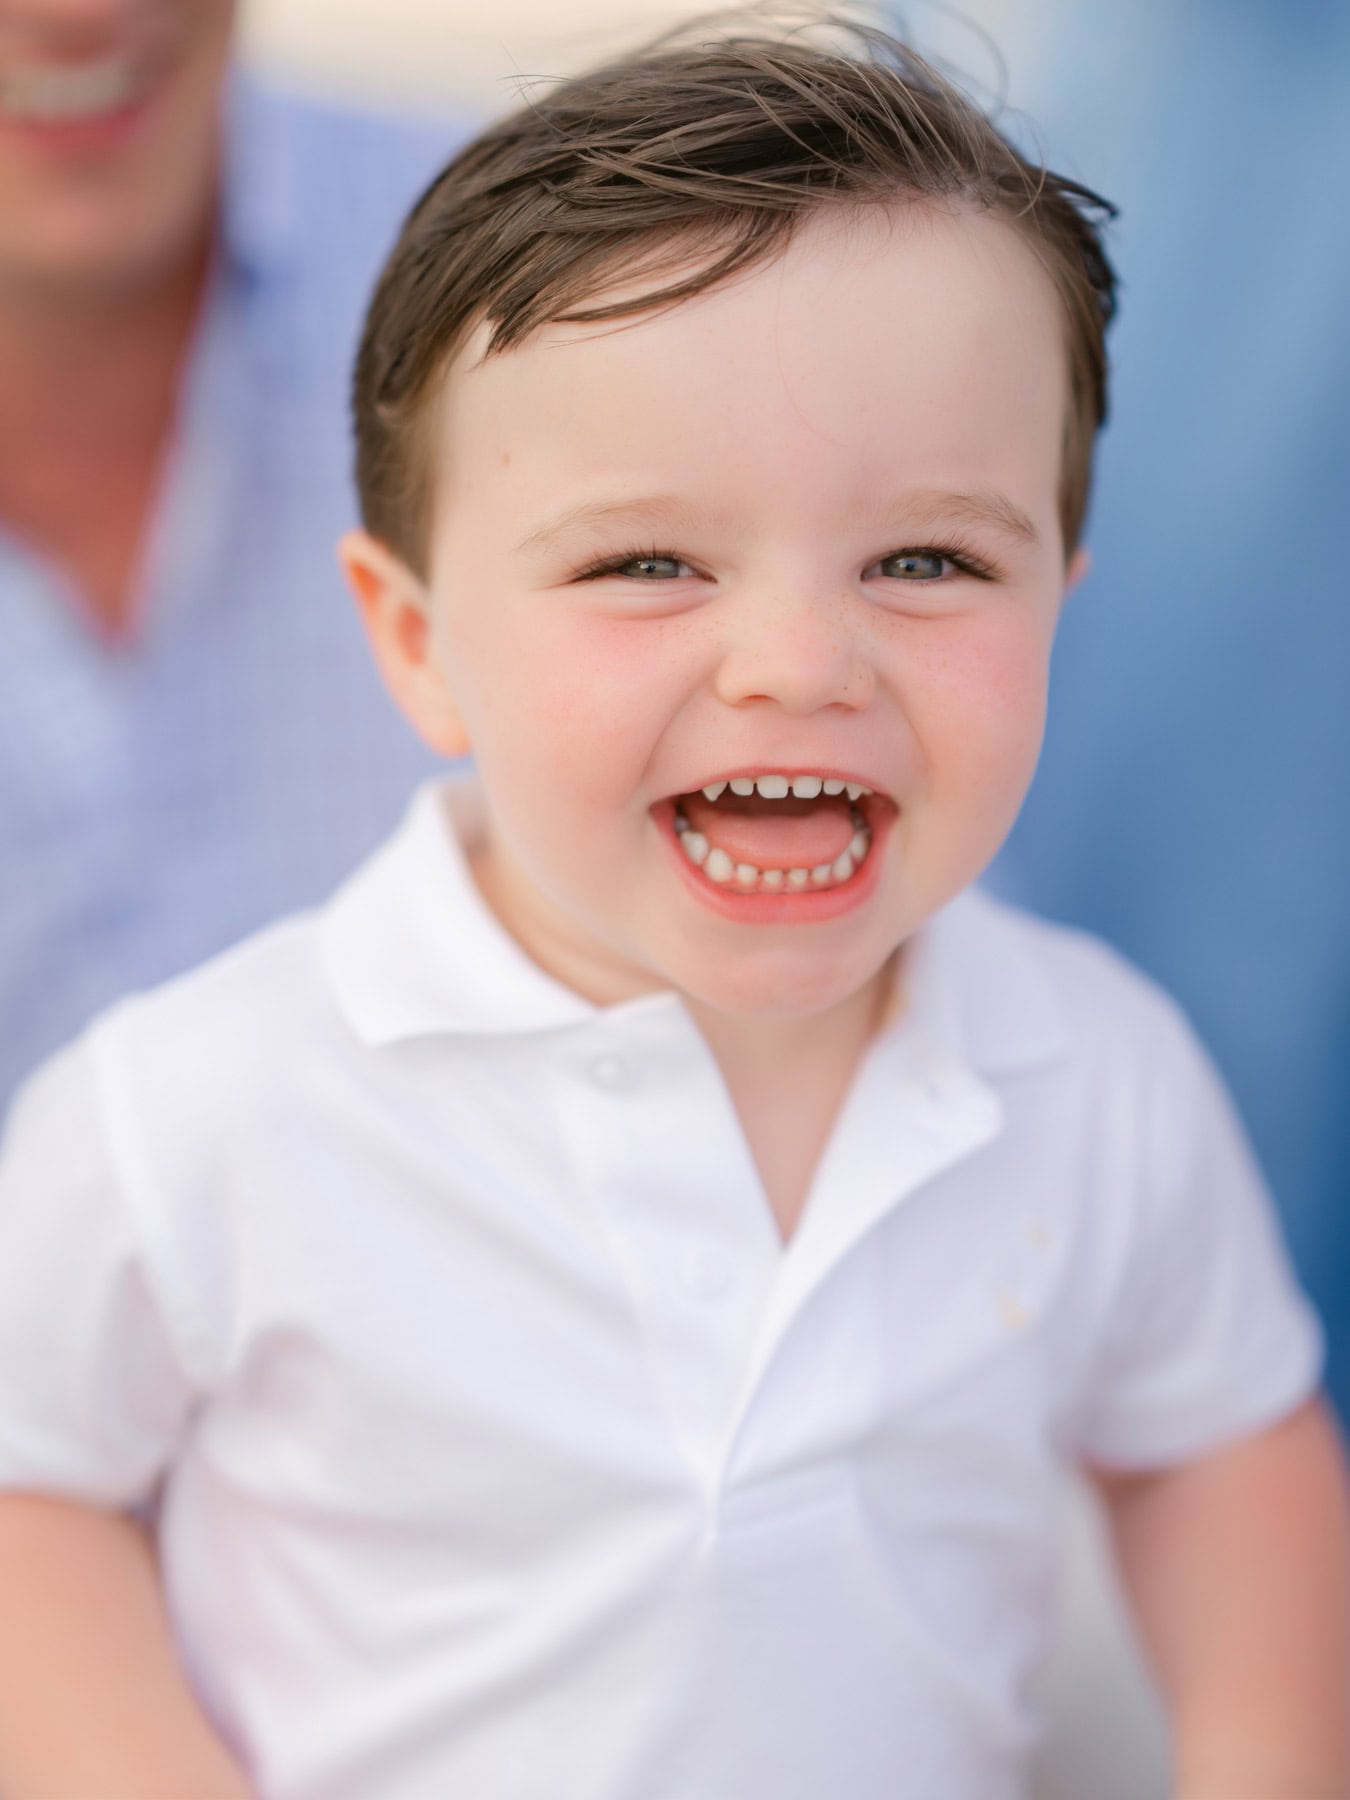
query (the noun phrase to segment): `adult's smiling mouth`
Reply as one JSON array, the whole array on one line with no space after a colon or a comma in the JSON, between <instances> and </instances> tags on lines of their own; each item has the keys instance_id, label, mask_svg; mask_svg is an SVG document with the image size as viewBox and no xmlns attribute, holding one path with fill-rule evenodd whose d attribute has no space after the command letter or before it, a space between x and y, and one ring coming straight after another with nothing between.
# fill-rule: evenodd
<instances>
[{"instance_id":1,"label":"adult's smiling mouth","mask_svg":"<svg viewBox=\"0 0 1350 1800\"><path fill-rule=\"evenodd\" d=\"M81 61L46 63L0 71L0 118L22 124L51 127L73 127L107 121L134 106L145 96L153 77L145 59L119 52Z\"/></svg>"},{"instance_id":2,"label":"adult's smiling mouth","mask_svg":"<svg viewBox=\"0 0 1350 1800\"><path fill-rule=\"evenodd\" d=\"M733 895L802 896L840 888L857 880L872 848L880 812L894 809L866 783L834 772L766 770L725 776L695 790L670 797L671 826L686 861L703 879Z\"/></svg>"}]
</instances>

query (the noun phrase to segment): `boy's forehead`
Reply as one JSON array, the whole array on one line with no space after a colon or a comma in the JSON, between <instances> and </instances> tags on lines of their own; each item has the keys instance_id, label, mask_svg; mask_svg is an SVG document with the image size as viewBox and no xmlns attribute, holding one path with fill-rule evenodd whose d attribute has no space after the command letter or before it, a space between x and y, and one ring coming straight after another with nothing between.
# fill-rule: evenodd
<instances>
[{"instance_id":1,"label":"boy's forehead","mask_svg":"<svg viewBox=\"0 0 1350 1800\"><path fill-rule=\"evenodd\" d=\"M856 280L859 266L892 260L894 279L913 283L927 265L960 247L960 285L994 296L1009 278L1010 266L1036 261L1022 234L1001 216L973 211L968 205L915 199L882 204L824 206L800 222L783 245L734 274L678 301L647 307L646 299L709 268L731 244L729 238L688 243L680 237L617 255L585 293L568 300L566 314L630 305L634 309L607 320L549 319L509 350L491 350L494 320L486 315L475 320L452 360L450 372L459 378L527 348L585 345L674 316L705 315L728 296L753 285L775 284L780 297L787 287L832 294L836 305L847 303L846 285ZM1040 276L1045 308L1058 322L1062 304L1043 269ZM831 320L828 314L813 321L815 339L828 341Z\"/></svg>"},{"instance_id":2,"label":"boy's forehead","mask_svg":"<svg viewBox=\"0 0 1350 1800\"><path fill-rule=\"evenodd\" d=\"M547 322L514 348L489 353L490 323L480 320L461 347L443 389L438 447L446 469L464 472L484 456L562 459L584 474L587 461L618 463L635 456L678 470L681 458L714 461L712 438L734 434L761 456L861 453L965 461L985 442L1018 443L1032 461L1050 456L1055 480L1067 399L1067 361L1061 301L1047 272L1017 231L1001 219L963 209L910 206L827 210L803 223L783 251L724 282L668 306L601 321ZM606 305L644 297L654 289L650 261L638 271L620 265L583 305ZM703 259L667 260L655 285L664 285L708 265ZM914 469L920 481L966 472Z\"/></svg>"}]
</instances>

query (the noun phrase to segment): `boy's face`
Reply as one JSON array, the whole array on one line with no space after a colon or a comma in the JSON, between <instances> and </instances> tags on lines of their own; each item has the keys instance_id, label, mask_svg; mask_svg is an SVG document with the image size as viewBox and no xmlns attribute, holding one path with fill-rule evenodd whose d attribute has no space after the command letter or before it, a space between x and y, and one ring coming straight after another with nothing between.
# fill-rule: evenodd
<instances>
[{"instance_id":1,"label":"boy's face","mask_svg":"<svg viewBox=\"0 0 1350 1800\"><path fill-rule=\"evenodd\" d=\"M988 217L911 209L812 220L780 259L669 311L597 325L549 325L515 350L483 360L481 331L451 369L438 426L429 575L424 587L360 539L348 551L386 676L422 734L445 751L471 744L486 788L490 834L475 871L497 913L543 967L600 1003L669 985L716 1010L763 1016L817 1013L860 993L912 931L985 868L1015 817L1040 749L1050 648L1066 574L1056 506L1068 388L1060 308L1048 277L1013 229ZM736 795L729 781L765 777L769 794ZM871 790L857 798L818 789L821 778ZM776 796L792 777L805 777L803 795Z\"/></svg>"}]
</instances>

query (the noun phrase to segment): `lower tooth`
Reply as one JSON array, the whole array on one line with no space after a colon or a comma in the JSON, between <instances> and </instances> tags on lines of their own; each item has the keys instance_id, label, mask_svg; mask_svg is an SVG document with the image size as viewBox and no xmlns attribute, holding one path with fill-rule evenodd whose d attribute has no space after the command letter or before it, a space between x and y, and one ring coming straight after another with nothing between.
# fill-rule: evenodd
<instances>
[{"instance_id":1,"label":"lower tooth","mask_svg":"<svg viewBox=\"0 0 1350 1800\"><path fill-rule=\"evenodd\" d=\"M687 828L680 836L679 841L684 852L695 865L702 865L709 856L709 844L707 838L702 834Z\"/></svg>"},{"instance_id":2,"label":"lower tooth","mask_svg":"<svg viewBox=\"0 0 1350 1800\"><path fill-rule=\"evenodd\" d=\"M705 874L714 881L721 884L730 880L735 867L729 855L718 846L708 850L703 866Z\"/></svg>"},{"instance_id":3,"label":"lower tooth","mask_svg":"<svg viewBox=\"0 0 1350 1800\"><path fill-rule=\"evenodd\" d=\"M870 835L863 831L858 831L850 842L849 849L855 861L859 863L864 859L870 845Z\"/></svg>"},{"instance_id":4,"label":"lower tooth","mask_svg":"<svg viewBox=\"0 0 1350 1800\"><path fill-rule=\"evenodd\" d=\"M735 866L735 879L740 886L750 887L756 885L758 881L760 873L757 867L744 863Z\"/></svg>"},{"instance_id":5,"label":"lower tooth","mask_svg":"<svg viewBox=\"0 0 1350 1800\"><path fill-rule=\"evenodd\" d=\"M832 866L833 879L838 882L846 881L853 874L854 864L853 856L850 851L846 849L835 861Z\"/></svg>"},{"instance_id":6,"label":"lower tooth","mask_svg":"<svg viewBox=\"0 0 1350 1800\"><path fill-rule=\"evenodd\" d=\"M810 872L810 878L813 884L820 886L827 884L832 879L833 865L829 863L823 863L812 868Z\"/></svg>"},{"instance_id":7,"label":"lower tooth","mask_svg":"<svg viewBox=\"0 0 1350 1800\"><path fill-rule=\"evenodd\" d=\"M781 889L785 878L784 871L780 869L770 869L762 872L760 879L761 886L766 889L774 890Z\"/></svg>"},{"instance_id":8,"label":"lower tooth","mask_svg":"<svg viewBox=\"0 0 1350 1800\"><path fill-rule=\"evenodd\" d=\"M787 881L789 886L796 888L804 887L810 879L809 871L804 868L792 868L787 871Z\"/></svg>"}]
</instances>

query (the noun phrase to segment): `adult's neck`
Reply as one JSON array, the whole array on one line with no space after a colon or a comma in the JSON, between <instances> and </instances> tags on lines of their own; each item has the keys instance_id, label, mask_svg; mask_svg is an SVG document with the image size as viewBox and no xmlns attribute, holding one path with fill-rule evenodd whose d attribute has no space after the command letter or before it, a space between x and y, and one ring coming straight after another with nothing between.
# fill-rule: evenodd
<instances>
[{"instance_id":1,"label":"adult's neck","mask_svg":"<svg viewBox=\"0 0 1350 1800\"><path fill-rule=\"evenodd\" d=\"M131 285L71 290L0 287L0 522L61 568L93 621L111 636L124 634L132 621L134 576L173 422L177 396L208 274L211 247L205 238L177 263Z\"/></svg>"}]
</instances>

